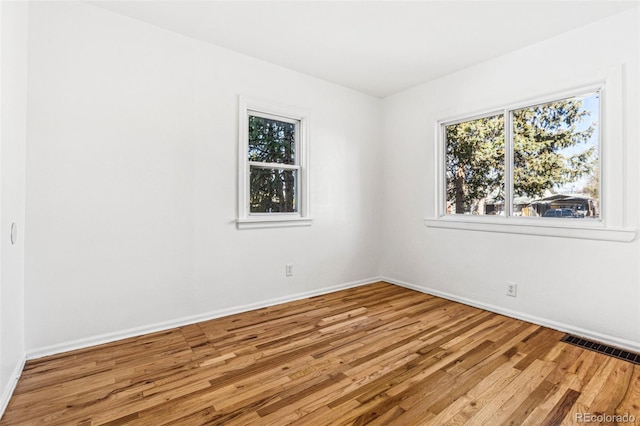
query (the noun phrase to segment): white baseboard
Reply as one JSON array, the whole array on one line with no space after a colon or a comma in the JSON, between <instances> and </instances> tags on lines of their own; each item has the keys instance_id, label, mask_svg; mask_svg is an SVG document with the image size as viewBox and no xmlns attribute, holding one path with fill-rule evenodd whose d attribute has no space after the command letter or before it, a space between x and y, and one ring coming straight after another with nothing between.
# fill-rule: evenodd
<instances>
[{"instance_id":1,"label":"white baseboard","mask_svg":"<svg viewBox=\"0 0 640 426\"><path fill-rule=\"evenodd\" d=\"M213 319L298 300L356 287L380 281L378 277L370 278L322 288L315 290L294 294L230 308L223 309L148 325L76 340L64 343L34 349L27 351L27 360L35 359L47 356L112 342L123 339L166 330Z\"/></svg>"},{"instance_id":2,"label":"white baseboard","mask_svg":"<svg viewBox=\"0 0 640 426\"><path fill-rule=\"evenodd\" d=\"M1 419L5 411L14 392L25 365L26 361L26 357L24 355L18 362L15 367L8 381L0 399L0 419Z\"/></svg>"},{"instance_id":3,"label":"white baseboard","mask_svg":"<svg viewBox=\"0 0 640 426\"><path fill-rule=\"evenodd\" d=\"M403 287L467 305L539 325L587 339L592 340L612 346L634 352L640 352L640 342L636 342L596 332L571 325L524 313L507 309L497 306L462 297L456 295L422 286L420 286L387 277L381 277L380 280Z\"/></svg>"},{"instance_id":4,"label":"white baseboard","mask_svg":"<svg viewBox=\"0 0 640 426\"><path fill-rule=\"evenodd\" d=\"M426 287L413 284L387 277L372 277L370 278L271 299L249 304L209 312L168 321L72 341L31 350L27 352L26 359L33 359L112 342L123 339L161 331L235 314L302 299L360 286L376 282L383 281L403 287L468 305L553 329L635 352L640 352L640 343L603 334L566 324L484 303ZM7 396L3 394L3 398L0 402L6 404L13 390ZM17 371L16 378L20 375L24 362Z\"/></svg>"}]
</instances>

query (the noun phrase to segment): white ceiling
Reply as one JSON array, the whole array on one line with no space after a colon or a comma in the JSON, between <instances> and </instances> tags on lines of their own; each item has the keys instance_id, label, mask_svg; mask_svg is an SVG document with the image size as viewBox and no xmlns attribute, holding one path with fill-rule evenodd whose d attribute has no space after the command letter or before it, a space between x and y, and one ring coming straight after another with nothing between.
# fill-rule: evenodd
<instances>
[{"instance_id":1,"label":"white ceiling","mask_svg":"<svg viewBox=\"0 0 640 426\"><path fill-rule=\"evenodd\" d=\"M500 1L280 1L141 1L90 1L97 6L260 59L379 97L383 97L491 58L496 57L638 5L638 1L526 1L522 0Z\"/></svg>"}]
</instances>

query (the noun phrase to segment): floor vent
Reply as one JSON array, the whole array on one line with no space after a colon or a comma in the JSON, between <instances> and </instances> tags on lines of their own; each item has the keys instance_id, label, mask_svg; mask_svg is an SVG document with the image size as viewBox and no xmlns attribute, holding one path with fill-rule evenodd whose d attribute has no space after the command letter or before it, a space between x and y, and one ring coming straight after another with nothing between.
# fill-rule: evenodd
<instances>
[{"instance_id":1,"label":"floor vent","mask_svg":"<svg viewBox=\"0 0 640 426\"><path fill-rule=\"evenodd\" d=\"M590 341L574 336L566 334L561 340L563 342L604 354L640 365L640 354L635 353Z\"/></svg>"}]
</instances>

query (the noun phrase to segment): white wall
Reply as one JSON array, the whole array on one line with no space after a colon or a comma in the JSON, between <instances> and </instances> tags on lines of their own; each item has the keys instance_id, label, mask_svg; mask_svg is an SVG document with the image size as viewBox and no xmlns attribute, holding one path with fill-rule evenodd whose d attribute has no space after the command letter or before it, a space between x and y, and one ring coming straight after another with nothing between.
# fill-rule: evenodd
<instances>
[{"instance_id":1,"label":"white wall","mask_svg":"<svg viewBox=\"0 0 640 426\"><path fill-rule=\"evenodd\" d=\"M19 2L0 2L0 183L0 395L0 413L3 411L23 366L25 354L24 323L24 256L25 188L26 95L27 81L27 4ZM18 238L15 244L11 245L10 234L11 224L15 222L18 227Z\"/></svg>"},{"instance_id":2,"label":"white wall","mask_svg":"<svg viewBox=\"0 0 640 426\"><path fill-rule=\"evenodd\" d=\"M613 17L508 55L425 84L382 101L84 4L41 1L30 6L27 177L26 324L27 350L32 356L89 344L188 319L245 308L373 279L381 273L394 281L521 316L632 346L640 344L639 242L616 243L425 228L422 220L434 210L434 121L566 89L626 63L628 93L639 93L637 10ZM236 230L237 94L303 107L311 112L311 204L315 224L310 228ZM628 226L638 227L638 147L628 143L625 174ZM628 95L625 111L627 141L638 141L638 98ZM505 281L518 281L520 294L515 300L504 295ZM295 263L295 277L284 277L284 263Z\"/></svg>"},{"instance_id":3,"label":"white wall","mask_svg":"<svg viewBox=\"0 0 640 426\"><path fill-rule=\"evenodd\" d=\"M36 355L121 336L146 327L263 303L370 279L378 276L381 138L379 132L381 105L379 100L84 4L57 2L32 4L30 18L27 176L26 329L28 354ZM308 109L311 117L311 210L316 223L307 228L236 230L238 94ZM295 263L295 277L285 278L285 263Z\"/></svg>"},{"instance_id":4,"label":"white wall","mask_svg":"<svg viewBox=\"0 0 640 426\"><path fill-rule=\"evenodd\" d=\"M639 242L621 243L430 228L424 226L423 219L433 215L435 210L435 121L458 115L470 114L576 87L620 72L622 63L626 68L626 86L618 101L626 103L622 117L609 117L609 124L621 128L609 129L627 137L625 164L614 164L607 173L624 173L624 185L610 191L623 191L627 227L638 227L638 117L638 8L635 9L447 76L387 98L384 103L385 210L383 214L382 275L400 283L493 309L634 348L640 348L639 277ZM505 295L507 281L518 282L518 298L510 298ZM611 152L621 149L622 140L607 140Z\"/></svg>"}]
</instances>

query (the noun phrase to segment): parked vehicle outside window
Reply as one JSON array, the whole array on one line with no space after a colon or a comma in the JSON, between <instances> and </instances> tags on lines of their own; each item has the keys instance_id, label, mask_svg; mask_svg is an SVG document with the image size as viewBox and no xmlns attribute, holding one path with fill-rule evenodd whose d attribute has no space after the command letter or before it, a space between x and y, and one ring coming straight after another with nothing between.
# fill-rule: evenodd
<instances>
[{"instance_id":1,"label":"parked vehicle outside window","mask_svg":"<svg viewBox=\"0 0 640 426\"><path fill-rule=\"evenodd\" d=\"M576 218L580 216L574 211L574 210L566 208L560 208L556 209L552 209L548 210L544 213L543 217L550 217L571 218Z\"/></svg>"}]
</instances>

